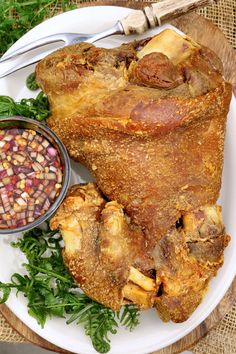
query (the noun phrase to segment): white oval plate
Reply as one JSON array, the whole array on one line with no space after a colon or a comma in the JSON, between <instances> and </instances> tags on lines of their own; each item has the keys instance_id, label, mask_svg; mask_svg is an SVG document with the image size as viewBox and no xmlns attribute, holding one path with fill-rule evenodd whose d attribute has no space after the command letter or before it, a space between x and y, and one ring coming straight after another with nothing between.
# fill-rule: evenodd
<instances>
[{"instance_id":1,"label":"white oval plate","mask_svg":"<svg viewBox=\"0 0 236 354\"><path fill-rule=\"evenodd\" d=\"M233 97L228 118L223 181L220 203L223 207L223 216L227 231L232 237L231 241L225 252L225 262L218 274L211 282L209 291L203 301L187 322L181 324L163 323L156 314L155 310L144 311L141 316L141 324L131 333L120 327L116 335L111 336L111 354L129 353L140 354L149 353L167 346L175 342L186 335L202 322L218 304L231 284L236 272L236 240L235 236L236 224L235 212L236 208L236 161L235 157L236 145L236 101ZM50 34L62 32L71 32L92 33L106 29L113 25L117 20L127 15L131 9L109 6L83 8L59 15L42 23L22 37L12 48L9 52L28 42ZM75 325L66 325L65 320L56 318L47 321L45 328L41 329L33 318L27 314L27 301L23 297L12 294L7 303L10 310L30 328L43 338L60 347L75 353L85 354L90 353L96 353L82 327ZM14 236L1 236L0 241L0 280L7 283L14 272L24 272L21 266L24 260L23 255L17 250L12 248L10 244ZM25 87L25 79L28 74L33 71L33 65L8 77L0 80L0 94L10 96L16 99L24 97L32 97L32 93ZM135 36L126 37L116 36L99 42L98 45L109 47L116 46L125 41L132 40ZM90 179L89 175L84 168L78 168L78 164L73 164L73 182L82 181ZM159 32L164 27L146 33L143 37ZM0 70L5 70L10 64L0 65Z\"/></svg>"}]
</instances>

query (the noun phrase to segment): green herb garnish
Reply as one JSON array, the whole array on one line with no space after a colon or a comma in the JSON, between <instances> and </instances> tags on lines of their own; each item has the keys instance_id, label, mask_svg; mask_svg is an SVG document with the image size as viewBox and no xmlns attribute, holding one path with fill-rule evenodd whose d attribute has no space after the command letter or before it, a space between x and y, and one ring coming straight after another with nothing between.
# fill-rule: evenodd
<instances>
[{"instance_id":1,"label":"green herb garnish","mask_svg":"<svg viewBox=\"0 0 236 354\"><path fill-rule=\"evenodd\" d=\"M118 322L131 331L139 324L139 312L134 305L126 305L119 314L94 301L85 295L79 292L77 286L68 272L63 262L62 256L61 237L59 233L50 230L48 226L46 230L36 228L24 234L22 238L17 240L12 246L21 250L26 256L28 263L24 265L28 274L24 276L16 273L11 276L11 283L0 283L0 289L2 296L0 299L0 303L6 302L10 294L11 289L15 288L17 292L22 292L28 300L28 313L35 318L39 324L43 327L47 319L53 316L64 317L67 315L67 325L73 322L83 325L85 332L91 339L93 345L96 350L101 353L107 353L110 349L110 341L108 337L109 334L115 334L118 326Z\"/></svg>"},{"instance_id":2,"label":"green herb garnish","mask_svg":"<svg viewBox=\"0 0 236 354\"><path fill-rule=\"evenodd\" d=\"M34 72L32 73L28 76L26 80L26 84L27 88L33 91L37 90L39 87L36 81L35 73Z\"/></svg>"},{"instance_id":3,"label":"green herb garnish","mask_svg":"<svg viewBox=\"0 0 236 354\"><path fill-rule=\"evenodd\" d=\"M110 341L107 335L116 333L119 322L129 330L133 330L139 323L139 310L133 305L126 305L119 314L94 301L85 295L79 292L77 286L68 272L63 262L62 256L61 237L59 233L46 229L36 228L24 234L22 238L13 243L13 247L19 248L26 256L28 263L22 265L27 269L27 276L16 273L12 275L10 283L0 283L0 303L6 303L12 289L16 289L17 293L23 293L28 300L28 312L43 327L47 319L54 316L61 317L67 317L67 325L73 322L83 325L85 332L90 338L95 349L102 354L110 351ZM45 0L8 0L0 2L0 56L17 40L25 33L48 17L58 13L58 5L64 11L72 9L77 7L68 0ZM41 121L47 118L50 114L50 110L47 97L44 93L40 92L35 99L31 98L16 102L8 96L0 96L0 116L20 115ZM27 87L32 90L37 90L34 74L27 77Z\"/></svg>"},{"instance_id":4,"label":"green herb garnish","mask_svg":"<svg viewBox=\"0 0 236 354\"><path fill-rule=\"evenodd\" d=\"M76 8L76 4L71 4L71 0L64 0L60 1L56 0L0 0L0 54L1 55L15 42L24 34L31 29L41 22L46 18L53 16L60 10L65 11L70 10Z\"/></svg>"},{"instance_id":5,"label":"green herb garnish","mask_svg":"<svg viewBox=\"0 0 236 354\"><path fill-rule=\"evenodd\" d=\"M15 115L22 116L34 119L38 121L45 120L50 114L50 110L48 100L46 95L41 91L35 98L23 99L19 102L15 102L11 97L7 96L0 96L0 116L10 116Z\"/></svg>"}]
</instances>

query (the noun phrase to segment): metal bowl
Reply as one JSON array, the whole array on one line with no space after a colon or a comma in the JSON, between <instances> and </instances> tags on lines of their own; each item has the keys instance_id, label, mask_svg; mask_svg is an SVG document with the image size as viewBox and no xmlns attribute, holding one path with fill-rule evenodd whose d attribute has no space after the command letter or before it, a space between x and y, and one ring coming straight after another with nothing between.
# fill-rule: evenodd
<instances>
[{"instance_id":1,"label":"metal bowl","mask_svg":"<svg viewBox=\"0 0 236 354\"><path fill-rule=\"evenodd\" d=\"M67 151L65 147L61 141L53 131L45 125L29 118L14 116L8 117L0 117L0 130L12 128L25 128L33 130L39 133L44 137L56 148L59 153L63 169L63 174L62 187L58 196L53 203L49 208L46 213L39 217L37 219L30 223L18 228L0 229L0 234L12 234L27 231L34 228L38 226L50 218L56 211L62 202L67 192L69 186L71 170L70 161Z\"/></svg>"}]
</instances>

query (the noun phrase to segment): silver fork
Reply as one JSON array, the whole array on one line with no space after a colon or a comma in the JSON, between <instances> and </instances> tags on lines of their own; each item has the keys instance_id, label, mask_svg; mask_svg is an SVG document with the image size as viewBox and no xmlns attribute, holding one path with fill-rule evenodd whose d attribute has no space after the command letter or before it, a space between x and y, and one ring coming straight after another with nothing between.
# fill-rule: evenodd
<instances>
[{"instance_id":1,"label":"silver fork","mask_svg":"<svg viewBox=\"0 0 236 354\"><path fill-rule=\"evenodd\" d=\"M64 46L84 41L85 42L92 43L104 38L117 34L129 35L130 34L143 34L147 29L159 26L163 23L194 9L200 7L208 5L208 4L217 2L219 0L180 0L176 1L170 0L164 0L160 2L155 3L148 7L146 7L142 10L135 10L130 12L127 17L117 22L113 27L101 32L93 34L85 34L67 33L55 34L47 36L25 45L9 54L4 55L0 60L0 64L36 49L52 43L64 42ZM19 70L37 62L56 49L52 49L34 56L28 60L14 66L0 75L0 78L7 76Z\"/></svg>"},{"instance_id":2,"label":"silver fork","mask_svg":"<svg viewBox=\"0 0 236 354\"><path fill-rule=\"evenodd\" d=\"M123 34L122 27L118 21L114 26L107 30L99 33L93 34L81 34L67 33L55 34L36 40L35 41L25 45L7 55L4 55L0 60L0 64L9 60L15 58L20 55L22 55L31 51L49 44L60 42L64 42L64 46L80 42L85 42L92 43L115 34ZM0 74L0 79L11 74L32 64L36 63L56 49L45 51L39 54L34 56L28 60L24 61L24 62L14 66L10 69L6 71L2 74Z\"/></svg>"}]
</instances>

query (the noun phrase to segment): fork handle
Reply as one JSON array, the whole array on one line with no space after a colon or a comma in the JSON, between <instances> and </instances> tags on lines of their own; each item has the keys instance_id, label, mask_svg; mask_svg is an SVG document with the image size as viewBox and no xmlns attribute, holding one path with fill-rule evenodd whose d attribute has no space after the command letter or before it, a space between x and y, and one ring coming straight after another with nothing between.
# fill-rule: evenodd
<instances>
[{"instance_id":1,"label":"fork handle","mask_svg":"<svg viewBox=\"0 0 236 354\"><path fill-rule=\"evenodd\" d=\"M128 35L137 33L140 34L144 33L148 28L152 28L160 25L168 21L181 15L189 12L197 8L205 6L211 4L215 3L219 0L163 0L144 8L144 10L135 10L130 13L127 17L120 21L121 24L124 30L124 34Z\"/></svg>"}]
</instances>

